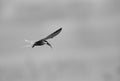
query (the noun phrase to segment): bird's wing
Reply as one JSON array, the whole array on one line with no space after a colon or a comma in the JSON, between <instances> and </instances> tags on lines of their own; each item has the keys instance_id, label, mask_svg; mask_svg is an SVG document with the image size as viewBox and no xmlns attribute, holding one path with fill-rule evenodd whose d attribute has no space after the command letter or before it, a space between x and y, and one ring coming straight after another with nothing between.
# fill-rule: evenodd
<instances>
[{"instance_id":1,"label":"bird's wing","mask_svg":"<svg viewBox=\"0 0 120 81\"><path fill-rule=\"evenodd\" d=\"M51 44L47 42L47 45L51 47L52 49L52 45Z\"/></svg>"},{"instance_id":2,"label":"bird's wing","mask_svg":"<svg viewBox=\"0 0 120 81\"><path fill-rule=\"evenodd\" d=\"M49 35L45 38L43 39L45 40L50 39L54 37L60 33L62 29L61 27L60 29L56 30L56 31Z\"/></svg>"}]
</instances>

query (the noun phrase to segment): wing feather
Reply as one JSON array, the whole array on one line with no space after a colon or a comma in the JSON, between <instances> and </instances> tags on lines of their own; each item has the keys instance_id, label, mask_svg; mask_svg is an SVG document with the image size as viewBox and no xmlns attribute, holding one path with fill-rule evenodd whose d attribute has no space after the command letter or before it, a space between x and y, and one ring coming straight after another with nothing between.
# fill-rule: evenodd
<instances>
[{"instance_id":1,"label":"wing feather","mask_svg":"<svg viewBox=\"0 0 120 81\"><path fill-rule=\"evenodd\" d=\"M51 39L52 38L59 34L61 32L62 28L61 28L57 30L56 31L49 35L45 38L43 39L46 40Z\"/></svg>"}]
</instances>

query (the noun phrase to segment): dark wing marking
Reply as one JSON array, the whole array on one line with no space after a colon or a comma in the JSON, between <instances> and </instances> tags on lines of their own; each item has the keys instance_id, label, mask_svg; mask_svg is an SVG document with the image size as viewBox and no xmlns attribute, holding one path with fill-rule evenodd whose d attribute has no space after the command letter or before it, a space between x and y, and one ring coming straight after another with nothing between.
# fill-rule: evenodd
<instances>
[{"instance_id":1,"label":"dark wing marking","mask_svg":"<svg viewBox=\"0 0 120 81\"><path fill-rule=\"evenodd\" d=\"M49 35L45 38L43 39L45 40L50 39L54 37L60 33L62 29L61 27L60 29L56 30L56 31Z\"/></svg>"}]
</instances>

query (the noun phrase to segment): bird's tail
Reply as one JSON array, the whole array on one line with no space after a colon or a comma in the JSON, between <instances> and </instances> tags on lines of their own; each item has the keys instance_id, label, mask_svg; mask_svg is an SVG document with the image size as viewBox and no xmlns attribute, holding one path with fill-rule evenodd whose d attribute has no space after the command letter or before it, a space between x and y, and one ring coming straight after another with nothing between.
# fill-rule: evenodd
<instances>
[{"instance_id":1,"label":"bird's tail","mask_svg":"<svg viewBox=\"0 0 120 81\"><path fill-rule=\"evenodd\" d=\"M49 42L45 41L48 42L46 44L52 48L52 46Z\"/></svg>"}]
</instances>

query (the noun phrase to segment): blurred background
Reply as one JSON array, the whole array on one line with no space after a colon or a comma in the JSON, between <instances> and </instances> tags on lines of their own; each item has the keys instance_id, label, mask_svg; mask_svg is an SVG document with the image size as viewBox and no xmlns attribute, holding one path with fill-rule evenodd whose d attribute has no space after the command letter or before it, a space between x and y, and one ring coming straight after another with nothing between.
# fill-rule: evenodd
<instances>
[{"instance_id":1,"label":"blurred background","mask_svg":"<svg viewBox=\"0 0 120 81\"><path fill-rule=\"evenodd\" d=\"M0 81L120 81L120 52L119 54L120 42L120 0L0 0ZM31 48L25 48L24 46L28 44L24 41L25 39L30 40L38 40L48 35L61 27L63 28L62 32L57 36L49 41L52 45L53 49L45 45L46 46Z\"/></svg>"}]
</instances>

